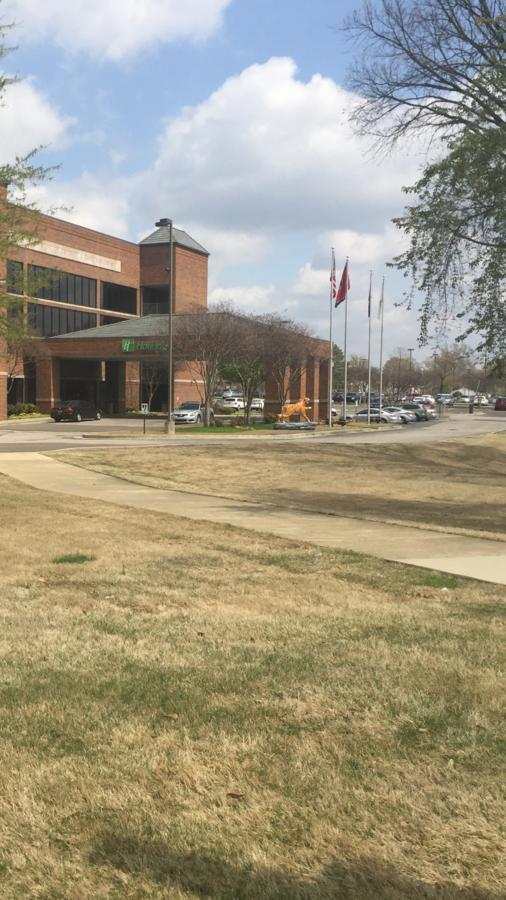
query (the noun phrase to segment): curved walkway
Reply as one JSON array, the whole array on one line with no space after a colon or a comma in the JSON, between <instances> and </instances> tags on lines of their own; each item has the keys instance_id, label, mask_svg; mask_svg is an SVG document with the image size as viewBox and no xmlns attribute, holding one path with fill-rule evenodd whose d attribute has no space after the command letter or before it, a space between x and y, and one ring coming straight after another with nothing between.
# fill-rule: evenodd
<instances>
[{"instance_id":1,"label":"curved walkway","mask_svg":"<svg viewBox=\"0 0 506 900\"><path fill-rule=\"evenodd\" d=\"M393 525L256 504L249 502L146 487L70 465L39 453L5 453L0 456L0 472L35 488L115 503L127 507L143 508L171 515L231 525L333 548L361 552L382 558L500 584L506 585L506 543Z\"/></svg>"}]
</instances>

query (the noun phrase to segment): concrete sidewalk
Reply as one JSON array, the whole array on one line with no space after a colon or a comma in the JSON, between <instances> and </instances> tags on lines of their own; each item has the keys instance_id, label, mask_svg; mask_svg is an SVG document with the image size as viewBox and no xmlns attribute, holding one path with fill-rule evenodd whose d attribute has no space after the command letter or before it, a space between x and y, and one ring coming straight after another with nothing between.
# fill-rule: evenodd
<instances>
[{"instance_id":1,"label":"concrete sidewalk","mask_svg":"<svg viewBox=\"0 0 506 900\"><path fill-rule=\"evenodd\" d=\"M0 456L0 472L35 488L115 503L127 507L141 508L187 518L226 524L338 549L352 550L391 560L506 585L506 543L424 530L257 504L242 501L147 487L73 466L40 454L39 453L5 453Z\"/></svg>"}]
</instances>

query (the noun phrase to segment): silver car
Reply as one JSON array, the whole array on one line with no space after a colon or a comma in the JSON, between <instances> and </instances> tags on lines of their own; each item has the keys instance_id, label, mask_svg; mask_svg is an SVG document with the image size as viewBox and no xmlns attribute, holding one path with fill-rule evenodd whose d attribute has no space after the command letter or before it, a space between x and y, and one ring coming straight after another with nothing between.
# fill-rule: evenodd
<instances>
[{"instance_id":1,"label":"silver car","mask_svg":"<svg viewBox=\"0 0 506 900\"><path fill-rule=\"evenodd\" d=\"M381 422L391 424L404 424L400 414L387 412L383 407L380 412L379 408L370 409L370 421L376 423ZM357 413L354 417L354 419L360 422L367 422L368 418L368 412L366 408Z\"/></svg>"},{"instance_id":2,"label":"silver car","mask_svg":"<svg viewBox=\"0 0 506 900\"><path fill-rule=\"evenodd\" d=\"M409 410L402 409L401 407L393 406L387 406L382 408L382 411L394 414L399 415L404 423L416 422L417 420L415 413Z\"/></svg>"},{"instance_id":3,"label":"silver car","mask_svg":"<svg viewBox=\"0 0 506 900\"><path fill-rule=\"evenodd\" d=\"M190 401L179 404L174 410L171 415L172 420L177 424L201 424L204 420L205 410L204 406L199 402Z\"/></svg>"}]
</instances>

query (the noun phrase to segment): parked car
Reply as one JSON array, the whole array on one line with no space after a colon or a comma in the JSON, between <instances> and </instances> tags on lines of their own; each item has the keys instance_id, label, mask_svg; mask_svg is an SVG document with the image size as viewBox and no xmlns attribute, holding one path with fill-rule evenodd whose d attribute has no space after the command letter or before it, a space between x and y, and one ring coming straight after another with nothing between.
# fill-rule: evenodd
<instances>
[{"instance_id":1,"label":"parked car","mask_svg":"<svg viewBox=\"0 0 506 900\"><path fill-rule=\"evenodd\" d=\"M497 396L495 400L494 409L497 410L506 410L506 396Z\"/></svg>"},{"instance_id":2,"label":"parked car","mask_svg":"<svg viewBox=\"0 0 506 900\"><path fill-rule=\"evenodd\" d=\"M264 399L259 397L254 397L251 403L250 409L253 411L263 411L264 409Z\"/></svg>"},{"instance_id":3,"label":"parked car","mask_svg":"<svg viewBox=\"0 0 506 900\"><path fill-rule=\"evenodd\" d=\"M196 401L188 401L180 404L173 410L171 417L175 424L202 424L205 416L205 409L204 405Z\"/></svg>"},{"instance_id":4,"label":"parked car","mask_svg":"<svg viewBox=\"0 0 506 900\"><path fill-rule=\"evenodd\" d=\"M417 418L415 414L412 410L408 410L398 406L386 406L381 408L383 412L393 413L399 415L402 421L406 424L412 422L416 422Z\"/></svg>"},{"instance_id":5,"label":"parked car","mask_svg":"<svg viewBox=\"0 0 506 900\"><path fill-rule=\"evenodd\" d=\"M404 424L400 414L388 412L383 408L380 413L380 408L370 409L370 421L376 423L380 422L392 424ZM367 422L368 418L368 409L359 411L354 417L354 419L361 422Z\"/></svg>"},{"instance_id":6,"label":"parked car","mask_svg":"<svg viewBox=\"0 0 506 900\"><path fill-rule=\"evenodd\" d=\"M454 400L453 395L449 394L443 394L438 394L435 399L438 404L440 403L445 406L453 406Z\"/></svg>"},{"instance_id":7,"label":"parked car","mask_svg":"<svg viewBox=\"0 0 506 900\"><path fill-rule=\"evenodd\" d=\"M55 422L66 421L71 421L80 422L86 419L90 419L101 420L101 412L92 402L81 400L70 400L68 401L62 401L59 405L52 408L50 414Z\"/></svg>"},{"instance_id":8,"label":"parked car","mask_svg":"<svg viewBox=\"0 0 506 900\"><path fill-rule=\"evenodd\" d=\"M238 395L232 395L230 396L224 396L218 401L217 406L221 409L227 411L235 411L244 410L245 407L244 398Z\"/></svg>"},{"instance_id":9,"label":"parked car","mask_svg":"<svg viewBox=\"0 0 506 900\"><path fill-rule=\"evenodd\" d=\"M428 411L422 404L416 403L413 401L406 401L399 404L402 410L413 411L418 421L422 420L424 421L428 421L430 417Z\"/></svg>"}]
</instances>

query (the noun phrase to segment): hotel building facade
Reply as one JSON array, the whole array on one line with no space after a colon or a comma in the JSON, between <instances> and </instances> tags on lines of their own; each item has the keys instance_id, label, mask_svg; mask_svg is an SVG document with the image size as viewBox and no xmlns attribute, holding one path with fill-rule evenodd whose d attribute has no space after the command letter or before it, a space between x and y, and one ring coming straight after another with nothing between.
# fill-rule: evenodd
<instances>
[{"instance_id":1,"label":"hotel building facade","mask_svg":"<svg viewBox=\"0 0 506 900\"><path fill-rule=\"evenodd\" d=\"M13 249L0 272L7 293L23 307L30 337L19 359L7 359L6 347L0 346L0 419L7 418L7 403L35 403L40 411L47 412L59 401L74 399L90 400L107 415L139 409L142 398L142 368L150 359L149 348L167 339L166 324L171 283L173 316L207 312L209 252L184 230L172 228L172 253L170 220L162 218L154 231L137 244L53 217L40 214L37 224L37 243ZM313 404L315 418L326 410L328 375L327 343L314 340L314 354L306 370L292 389L292 397L308 396ZM174 367L172 393L175 403L199 398L198 386L187 369ZM166 411L167 384L160 384L152 408ZM266 384L267 404L276 407L275 387L268 375ZM172 283L170 278L171 256L173 261Z\"/></svg>"}]
</instances>

